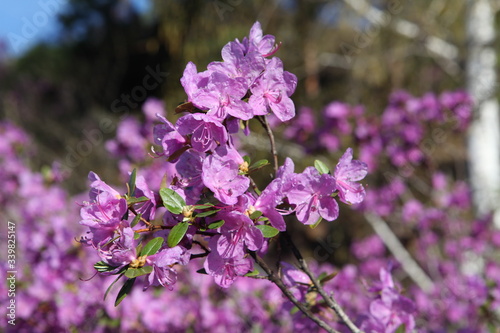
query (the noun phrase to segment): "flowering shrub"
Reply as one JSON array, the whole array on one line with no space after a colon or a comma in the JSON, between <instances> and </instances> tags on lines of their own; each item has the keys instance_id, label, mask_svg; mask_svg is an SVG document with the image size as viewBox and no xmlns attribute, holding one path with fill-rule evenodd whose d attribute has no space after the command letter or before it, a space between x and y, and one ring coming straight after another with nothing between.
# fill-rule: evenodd
<instances>
[{"instance_id":1,"label":"flowering shrub","mask_svg":"<svg viewBox=\"0 0 500 333\"><path fill-rule=\"evenodd\" d=\"M281 59L272 56L278 49L273 36L264 36L258 22L252 28L248 37L228 43L222 50L223 62L211 62L205 71L199 73L193 62L187 65L181 81L189 100L175 111L184 114L174 124L158 113L159 124L154 127L153 135L154 143L161 147L155 154L174 167L176 171L165 179L159 191L152 190L144 178L133 171L127 184L127 192L123 195L105 183L94 173L90 173L90 201L83 203L80 224L89 227L89 233L80 241L96 250L101 259L94 267L101 274L127 278L118 294L115 304L119 304L130 291L137 278L144 276L144 289L159 285L172 290L177 280L177 266L184 266L199 258L206 258L200 272L212 276L217 285L227 289L239 276L266 277L279 286L296 306L321 326L327 326L291 294L280 277L270 270L261 258L279 232L285 232L287 227L283 215L295 215L298 221L306 225L316 225L323 219L330 221L337 219L340 210L335 197L349 204L362 202L365 191L357 182L367 174L365 163L353 159L352 150L348 149L333 172L325 165L317 160L315 167L308 167L301 173L295 173L293 160L287 158L280 168L274 145L274 138L266 117L271 111L281 122L293 119L296 109L290 98L296 88L297 80L294 74L284 71ZM267 159L252 163L249 155L242 156L237 150L232 137L252 119L257 119L269 133L273 153L275 177L263 190L258 188L251 175L268 164ZM336 303L332 306L347 325L354 326ZM311 277L313 285L322 290L322 286ZM255 263L259 264L267 276L256 269ZM110 142L111 149L118 147L117 142ZM329 296L322 295L326 301L334 302Z\"/></svg>"},{"instance_id":2,"label":"flowering shrub","mask_svg":"<svg viewBox=\"0 0 500 333\"><path fill-rule=\"evenodd\" d=\"M278 49L273 36L263 35L257 22L246 39L228 43L222 50L223 61L210 63L206 71L198 72L194 64L188 63L181 81L189 99L175 110L181 116L171 124L159 100L148 100L143 107L145 122L127 116L119 125L116 137L105 145L117 160L125 186L113 188L91 171L89 199L70 197L60 185L63 176L56 164L40 173L27 168L30 139L10 123L0 123L0 178L5 189L0 195L5 220L17 221L18 268L16 329L20 331L70 331L93 332L116 330L127 332L148 331L308 331L399 332L486 331L497 325L499 260L495 255L500 237L488 218L472 219L468 186L461 182L452 183L442 172L433 172L430 179L422 177L421 169L431 167L438 143L426 139L436 127L448 133L465 131L471 116L471 100L462 92L447 92L438 97L428 94L420 98L401 92L393 94L380 120L367 114L362 107L333 102L324 109L318 124L311 109L300 108L297 118L291 96L297 83L294 75L285 71L280 60L273 56ZM306 262L286 232L295 221L314 227L323 219L331 221L339 217L339 201L364 213L380 217L403 228L416 264L422 268L428 280L425 284L409 272L400 258L387 251L386 240L374 235L352 243L351 252L357 262L340 268L324 263ZM305 153L336 152L342 147L354 146L364 162L354 159L354 149L347 148L334 168L317 161L299 173L290 157L279 166L270 123L285 123L284 136L301 143ZM250 136L249 121L261 124L269 135L274 177L261 189L253 179L270 163L265 160L253 161L239 149L238 131ZM269 264L261 257L275 249L278 242L294 254L296 261ZM79 243L68 241L83 232L75 222L80 208L80 224L88 230ZM366 190L360 183L370 170L371 181ZM2 299L7 295L4 284L0 284ZM82 283L92 275L91 266L99 275ZM151 141L156 147L148 154ZM421 192L428 179L431 185Z\"/></svg>"}]
</instances>

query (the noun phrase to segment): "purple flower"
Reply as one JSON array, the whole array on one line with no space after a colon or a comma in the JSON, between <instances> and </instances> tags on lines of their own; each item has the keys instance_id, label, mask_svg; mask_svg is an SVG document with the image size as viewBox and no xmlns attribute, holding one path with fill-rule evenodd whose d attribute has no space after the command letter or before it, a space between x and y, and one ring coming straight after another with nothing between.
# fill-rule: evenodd
<instances>
[{"instance_id":1,"label":"purple flower","mask_svg":"<svg viewBox=\"0 0 500 333\"><path fill-rule=\"evenodd\" d=\"M146 263L153 266L153 271L148 276L144 290L145 290L150 286L161 285L168 288L169 290L173 290L173 285L177 280L177 274L176 270L172 268L173 265L178 264L185 265L189 262L190 256L189 252L183 246L174 246L176 247L163 249L157 253L146 258Z\"/></svg>"},{"instance_id":2,"label":"purple flower","mask_svg":"<svg viewBox=\"0 0 500 333\"><path fill-rule=\"evenodd\" d=\"M221 235L218 239L217 244L217 251L222 258L228 258L243 257L245 253L244 244L250 251L257 251L262 247L264 240L262 233L259 229L255 227L252 220L248 216L243 213L235 211L229 211L223 210L217 214L217 218L225 221L224 225L220 228Z\"/></svg>"},{"instance_id":3,"label":"purple flower","mask_svg":"<svg viewBox=\"0 0 500 333\"><path fill-rule=\"evenodd\" d=\"M220 147L215 150L215 152L204 160L203 164L202 179L204 184L213 192L215 197L222 202L229 205L236 204L238 196L242 195L248 188L250 184L248 177L239 174L240 170L240 166L245 162L234 148Z\"/></svg>"},{"instance_id":4,"label":"purple flower","mask_svg":"<svg viewBox=\"0 0 500 333\"><path fill-rule=\"evenodd\" d=\"M264 57L270 56L275 53L278 49L277 45L276 47L275 37L271 35L267 35L263 36L263 33L260 22L255 22L250 31L248 39L246 37L243 41L243 44L247 46L248 52L256 51Z\"/></svg>"},{"instance_id":5,"label":"purple flower","mask_svg":"<svg viewBox=\"0 0 500 333\"><path fill-rule=\"evenodd\" d=\"M220 72L211 72L206 87L198 89L192 96L191 101L198 109L208 110L207 115L215 118L221 121L225 119L229 115L243 120L247 120L253 117L253 112L250 106L245 102L241 100L246 94L248 89L243 78L231 78Z\"/></svg>"},{"instance_id":6,"label":"purple flower","mask_svg":"<svg viewBox=\"0 0 500 333\"><path fill-rule=\"evenodd\" d=\"M189 101L193 101L193 97L197 94L199 90L206 87L208 83L208 79L211 72L207 71L199 73L197 71L196 65L190 61L186 66L182 77L180 81L185 91L188 96Z\"/></svg>"},{"instance_id":7,"label":"purple flower","mask_svg":"<svg viewBox=\"0 0 500 333\"><path fill-rule=\"evenodd\" d=\"M336 188L335 178L328 174L324 174L320 175L318 171L313 167L307 167L303 173L292 175L286 184L284 192L290 203L296 205L295 209L297 218L302 223L308 225L315 224L321 217L329 221L335 220L338 216L339 212L338 204L332 195Z\"/></svg>"},{"instance_id":8,"label":"purple flower","mask_svg":"<svg viewBox=\"0 0 500 333\"><path fill-rule=\"evenodd\" d=\"M176 187L179 191L183 192L183 197L188 205L193 205L198 201L202 192L205 187L202 180L202 165L205 154L194 150L195 149L190 149L182 154L175 165L175 169L178 174L179 178L177 178Z\"/></svg>"},{"instance_id":9,"label":"purple flower","mask_svg":"<svg viewBox=\"0 0 500 333\"><path fill-rule=\"evenodd\" d=\"M282 271L283 279L284 284L289 287L295 287L298 285L310 286L311 282L309 276L303 271L298 269L294 266L286 262L281 262Z\"/></svg>"},{"instance_id":10,"label":"purple flower","mask_svg":"<svg viewBox=\"0 0 500 333\"><path fill-rule=\"evenodd\" d=\"M189 114L179 118L176 124L178 132L184 136L192 135L190 142L192 147L199 152L204 152L215 149L219 144L225 144L228 139L227 131L223 125L217 120L205 114L199 113L195 114Z\"/></svg>"},{"instance_id":11,"label":"purple flower","mask_svg":"<svg viewBox=\"0 0 500 333\"><path fill-rule=\"evenodd\" d=\"M96 201L97 197L100 193L105 192L110 193L113 197L117 198L121 197L120 193L107 184L103 181L100 178L96 173L92 172L90 172L88 176L88 180L92 183L90 185L91 189L89 193L89 197L91 201Z\"/></svg>"},{"instance_id":12,"label":"purple flower","mask_svg":"<svg viewBox=\"0 0 500 333\"><path fill-rule=\"evenodd\" d=\"M158 117L162 123L155 126L154 129L154 143L162 146L163 150L163 155L169 157L184 147L186 142L185 138L180 134L177 130L165 117L158 115Z\"/></svg>"},{"instance_id":13,"label":"purple flower","mask_svg":"<svg viewBox=\"0 0 500 333\"><path fill-rule=\"evenodd\" d=\"M395 288L394 283L390 274L387 270L382 268L380 271L380 278L381 282L371 290L379 292L379 296L371 302L369 309L369 315L363 323L360 328L367 331L374 332L395 332L401 325L405 325L405 332L412 332L415 327L415 321L413 315L416 311L414 303L409 299L399 294Z\"/></svg>"},{"instance_id":14,"label":"purple flower","mask_svg":"<svg viewBox=\"0 0 500 333\"><path fill-rule=\"evenodd\" d=\"M136 259L136 250L134 242L134 231L129 227L122 229L119 238L110 243L109 241L101 242L97 247L98 253L102 260L107 263L111 266L118 267L113 271L109 273L116 273L121 268L127 265Z\"/></svg>"},{"instance_id":15,"label":"purple flower","mask_svg":"<svg viewBox=\"0 0 500 333\"><path fill-rule=\"evenodd\" d=\"M337 164L334 174L337 184L337 188L339 191L339 199L345 203L354 204L362 202L365 196L365 192L364 187L360 184L355 182L364 178L367 173L367 165L363 162L356 160L352 160L353 154L352 149L348 148Z\"/></svg>"},{"instance_id":16,"label":"purple flower","mask_svg":"<svg viewBox=\"0 0 500 333\"><path fill-rule=\"evenodd\" d=\"M246 89L249 87L265 68L265 59L255 50L249 51L245 49L244 45L237 41L227 43L222 50L222 54L223 62L212 62L207 66L210 71L222 73L233 79L237 79L244 84Z\"/></svg>"},{"instance_id":17,"label":"purple flower","mask_svg":"<svg viewBox=\"0 0 500 333\"><path fill-rule=\"evenodd\" d=\"M286 158L284 164L279 168L275 179L265 188L257 199L254 205L254 209L261 211L269 220L272 226L281 231L286 230L286 225L282 215L276 210L276 206L282 203L282 201L285 196L283 189L289 177L293 174L294 168L294 163L290 158Z\"/></svg>"},{"instance_id":18,"label":"purple flower","mask_svg":"<svg viewBox=\"0 0 500 333\"><path fill-rule=\"evenodd\" d=\"M91 229L103 229L112 231L118 228L123 217L127 210L127 203L125 199L115 197L109 192L102 192L95 197L95 201L91 203L85 202L80 212L81 218L80 224L90 227Z\"/></svg>"},{"instance_id":19,"label":"purple flower","mask_svg":"<svg viewBox=\"0 0 500 333\"><path fill-rule=\"evenodd\" d=\"M135 185L136 185L135 193L135 197L140 197L144 196L150 200L140 203L134 205L137 213L142 214L145 219L149 220L153 220L155 216L156 208L156 204L157 200L156 199L155 194L149 187L144 177L142 176L137 176Z\"/></svg>"},{"instance_id":20,"label":"purple flower","mask_svg":"<svg viewBox=\"0 0 500 333\"><path fill-rule=\"evenodd\" d=\"M151 123L152 122L156 120L157 115L164 116L166 115L166 113L163 101L159 99L153 97L149 97L144 103L142 107L143 112L146 118L147 122Z\"/></svg>"},{"instance_id":21,"label":"purple flower","mask_svg":"<svg viewBox=\"0 0 500 333\"><path fill-rule=\"evenodd\" d=\"M204 265L204 267L208 274L212 276L217 284L223 288L227 288L236 280L238 276L242 276L253 270L253 262L251 259L243 257L228 258L224 258L219 255L218 251L212 250L212 252L208 255ZM213 249L217 248L218 237L213 237L210 242L210 248Z\"/></svg>"},{"instance_id":22,"label":"purple flower","mask_svg":"<svg viewBox=\"0 0 500 333\"><path fill-rule=\"evenodd\" d=\"M266 69L250 88L252 93L248 102L253 109L255 115L264 115L268 114L270 110L283 122L289 120L295 116L295 107L293 101L289 98L295 90L297 82L297 78L292 74L283 70L283 66L282 61L275 57L267 65Z\"/></svg>"}]
</instances>

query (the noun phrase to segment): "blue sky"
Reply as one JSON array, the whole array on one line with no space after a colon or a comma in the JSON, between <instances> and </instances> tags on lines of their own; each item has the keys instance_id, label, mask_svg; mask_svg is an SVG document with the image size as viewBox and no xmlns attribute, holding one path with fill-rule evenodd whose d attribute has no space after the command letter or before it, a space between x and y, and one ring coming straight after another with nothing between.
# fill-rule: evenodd
<instances>
[{"instance_id":1,"label":"blue sky","mask_svg":"<svg viewBox=\"0 0 500 333\"><path fill-rule=\"evenodd\" d=\"M64 7L68 0L21 0L19 1L0 1L0 39L6 43L8 54L15 56L21 54L39 41L49 41L56 36L58 28L57 19L57 15ZM129 0L141 11L146 11L149 7L149 0Z\"/></svg>"}]
</instances>

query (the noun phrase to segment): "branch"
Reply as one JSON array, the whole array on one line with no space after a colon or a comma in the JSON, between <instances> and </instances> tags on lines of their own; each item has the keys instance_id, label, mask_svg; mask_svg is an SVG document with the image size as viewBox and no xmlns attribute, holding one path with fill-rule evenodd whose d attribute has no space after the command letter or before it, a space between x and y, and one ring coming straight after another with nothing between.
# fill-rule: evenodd
<instances>
[{"instance_id":1,"label":"branch","mask_svg":"<svg viewBox=\"0 0 500 333\"><path fill-rule=\"evenodd\" d=\"M331 327L325 322L313 314L309 309L296 299L294 295L291 292L284 284L280 277L278 277L274 271L267 265L263 259L258 256L255 252L249 252L254 259L262 268L268 275L268 279L272 282L277 285L286 297L296 306L309 318L312 320L319 326L325 330L330 333L340 333Z\"/></svg>"},{"instance_id":2,"label":"branch","mask_svg":"<svg viewBox=\"0 0 500 333\"><path fill-rule=\"evenodd\" d=\"M274 168L275 174L278 170L278 158L275 141L273 133L269 125L267 118L264 116L257 116L258 121L260 122L266 131L268 135L270 142L271 148L271 152L273 156L274 166Z\"/></svg>"},{"instance_id":3,"label":"branch","mask_svg":"<svg viewBox=\"0 0 500 333\"><path fill-rule=\"evenodd\" d=\"M298 249L292 241L288 233L283 231L282 235L284 235L286 241L292 250L293 254L298 260L300 269L304 271L308 275L316 289L331 309L332 308L336 313L339 317L353 333L363 333L350 319L347 314L343 311L342 307L329 295L326 292L323 288L321 284L310 270L306 262Z\"/></svg>"},{"instance_id":4,"label":"branch","mask_svg":"<svg viewBox=\"0 0 500 333\"><path fill-rule=\"evenodd\" d=\"M428 291L432 289L433 283L431 279L413 258L388 226L386 222L378 216L370 213L365 213L364 215L366 219L394 256L401 264L403 269L414 282L424 291Z\"/></svg>"}]
</instances>

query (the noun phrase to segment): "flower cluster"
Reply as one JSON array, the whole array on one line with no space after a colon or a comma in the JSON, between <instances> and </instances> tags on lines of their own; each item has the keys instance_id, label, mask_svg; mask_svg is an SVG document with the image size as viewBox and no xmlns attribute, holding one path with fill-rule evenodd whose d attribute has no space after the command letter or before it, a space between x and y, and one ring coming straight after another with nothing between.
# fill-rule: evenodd
<instances>
[{"instance_id":1,"label":"flower cluster","mask_svg":"<svg viewBox=\"0 0 500 333\"><path fill-rule=\"evenodd\" d=\"M16 289L16 328L21 331L80 331L105 332L110 330L133 331L140 327L148 330L167 331L224 331L228 329L239 331L258 329L264 332L282 332L307 329L312 332L319 330L308 318L295 311L292 305L275 285L264 279L237 279L233 288L227 289L216 288L210 276L196 273L197 265L186 265L177 269L180 279L177 292L165 293L143 292L135 287L130 293L129 300L116 307L109 300L102 303L102 297L113 276L101 276L77 285L74 282L91 276L90 268L97 255L91 247L83 247L77 242L67 242L76 234L83 231L80 225L72 223L78 216L78 207L74 201L81 201L81 196L71 197L61 186L62 174L57 166L46 169L41 173L31 171L27 164L34 151L26 152L26 147L34 147L32 143L23 131L9 123L0 123L1 179L10 192L3 192L2 205L6 220L16 221L16 232L18 243L17 267L30 267L30 270L18 270ZM337 277L325 285L326 292L341 294L340 303L349 309L349 314L366 313L369 300L358 280L352 278L352 265L340 270L326 264L312 268L318 274L324 271L338 271ZM315 293L304 273L287 263L283 263L283 279L300 300L309 302L314 311L324 311L320 302L312 297ZM326 319L334 327L342 328L330 314ZM0 287L3 304L8 292L3 283ZM0 278L5 279L8 269L6 265L0 272ZM129 128L130 118L122 120L123 128ZM147 258L152 260L167 260L153 255ZM2 321L0 328L7 329L7 321ZM134 146L122 145L124 152ZM145 168L149 171L157 170L156 166ZM92 182L100 183L93 173ZM39 231L33 233L34 224ZM153 164L157 164L160 160L153 160ZM145 137L148 132L141 131Z\"/></svg>"},{"instance_id":2,"label":"flower cluster","mask_svg":"<svg viewBox=\"0 0 500 333\"><path fill-rule=\"evenodd\" d=\"M181 82L189 99L175 110L183 115L172 124L161 111L157 115L159 122L153 129L154 153L168 165L169 174L165 175L159 190L156 183L149 183L141 172L132 171L124 194L107 185L96 173L90 173L90 201L82 203L80 224L90 229L80 242L95 249L102 260L94 266L102 274L128 278L118 296L117 304L122 300L138 277L145 275L144 289L157 285L172 289L177 280L176 266L185 266L193 259L206 257L201 271L211 276L219 286L227 288L240 276L257 274L251 253L265 253L269 243L278 233L287 230L284 215L294 215L302 224L314 226L323 219L330 221L337 219L339 212L337 198L347 204L360 203L366 195L363 186L358 183L368 173L365 163L353 159L353 149L347 150L332 173L321 161L299 173L295 173L293 160L287 158L281 167L275 164L276 176L264 189L259 190L251 175L268 164L267 159L252 163L249 155L242 156L235 145L233 136L252 119L257 119L269 130L266 116L271 113L281 121L289 121L295 114L295 107L290 97L296 88L297 80L294 75L284 70L280 59L272 56L278 49L273 36L263 35L260 24L256 23L242 42L236 40L227 44L222 51L223 62L211 62L205 71L199 73L193 63L187 63ZM118 139L108 143L108 149L119 155L119 146L134 153L141 140L134 144L119 132ZM132 121L124 120L126 126L136 126L132 133L138 133L139 129ZM147 109L159 106L146 104Z\"/></svg>"}]
</instances>

